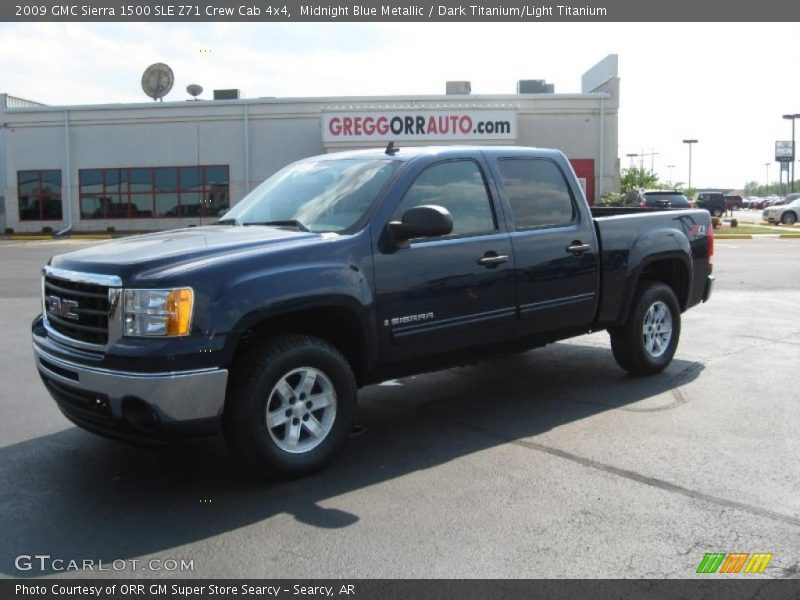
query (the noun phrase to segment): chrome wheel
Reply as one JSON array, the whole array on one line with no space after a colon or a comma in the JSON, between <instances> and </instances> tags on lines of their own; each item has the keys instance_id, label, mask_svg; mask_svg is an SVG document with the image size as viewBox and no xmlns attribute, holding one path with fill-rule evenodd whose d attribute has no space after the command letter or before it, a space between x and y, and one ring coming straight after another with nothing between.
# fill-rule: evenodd
<instances>
[{"instance_id":1,"label":"chrome wheel","mask_svg":"<svg viewBox=\"0 0 800 600\"><path fill-rule=\"evenodd\" d=\"M311 450L323 442L330 432L335 421L337 400L335 389L330 379L320 370L310 367L302 367L293 370L282 376L271 391L266 406L266 424L271 439L280 449L290 453L303 453Z\"/></svg>"},{"instance_id":2,"label":"chrome wheel","mask_svg":"<svg viewBox=\"0 0 800 600\"><path fill-rule=\"evenodd\" d=\"M643 342L645 351L653 358L657 358L663 355L667 351L672 335L672 319L670 311L666 304L661 301L656 301L650 306L645 314L643 322Z\"/></svg>"}]
</instances>

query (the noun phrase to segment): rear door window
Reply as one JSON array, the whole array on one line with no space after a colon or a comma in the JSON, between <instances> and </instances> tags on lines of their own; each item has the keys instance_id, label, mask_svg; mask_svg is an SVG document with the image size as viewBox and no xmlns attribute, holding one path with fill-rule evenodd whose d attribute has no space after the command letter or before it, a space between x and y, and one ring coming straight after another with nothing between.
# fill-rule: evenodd
<instances>
[{"instance_id":1,"label":"rear door window","mask_svg":"<svg viewBox=\"0 0 800 600\"><path fill-rule=\"evenodd\" d=\"M575 203L562 172L555 163L547 159L509 158L498 160L498 166L505 191L512 210L516 230L538 227L551 227L568 225L576 219Z\"/></svg>"}]
</instances>

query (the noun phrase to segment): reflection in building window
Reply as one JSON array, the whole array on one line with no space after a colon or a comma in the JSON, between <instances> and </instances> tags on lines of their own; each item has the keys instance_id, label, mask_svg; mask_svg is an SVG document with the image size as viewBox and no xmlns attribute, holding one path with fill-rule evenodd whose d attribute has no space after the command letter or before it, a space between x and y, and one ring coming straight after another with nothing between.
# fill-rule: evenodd
<instances>
[{"instance_id":1,"label":"reflection in building window","mask_svg":"<svg viewBox=\"0 0 800 600\"><path fill-rule=\"evenodd\" d=\"M107 169L83 169L79 171L81 219L151 218L156 217L168 218L175 217L216 217L229 208L229 167L225 165L203 165L183 167L121 168Z\"/></svg>"},{"instance_id":2,"label":"reflection in building window","mask_svg":"<svg viewBox=\"0 0 800 600\"><path fill-rule=\"evenodd\" d=\"M60 170L30 170L26 171L18 171L18 205L20 221L41 220L62 220L62 186Z\"/></svg>"}]
</instances>

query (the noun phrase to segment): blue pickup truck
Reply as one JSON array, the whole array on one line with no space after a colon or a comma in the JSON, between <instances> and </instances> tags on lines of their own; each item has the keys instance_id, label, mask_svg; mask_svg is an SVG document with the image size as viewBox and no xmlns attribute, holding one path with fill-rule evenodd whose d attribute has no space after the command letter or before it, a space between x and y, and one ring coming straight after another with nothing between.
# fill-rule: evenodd
<instances>
[{"instance_id":1,"label":"blue pickup truck","mask_svg":"<svg viewBox=\"0 0 800 600\"><path fill-rule=\"evenodd\" d=\"M42 381L64 414L76 424L96 433L118 439L159 441L173 437L222 431L234 452L249 466L268 477L293 477L320 468L332 459L350 431L359 388L385 379L444 368L505 351L524 350L593 331L608 330L614 355L620 367L636 374L654 374L669 366L679 341L681 313L711 296L713 232L708 211L635 208L590 208L566 157L560 151L515 147L442 147L397 149L391 145L387 149L337 153L296 161L266 180L213 225L130 237L56 256L43 269L42 313L31 326L35 359Z\"/></svg>"}]
</instances>

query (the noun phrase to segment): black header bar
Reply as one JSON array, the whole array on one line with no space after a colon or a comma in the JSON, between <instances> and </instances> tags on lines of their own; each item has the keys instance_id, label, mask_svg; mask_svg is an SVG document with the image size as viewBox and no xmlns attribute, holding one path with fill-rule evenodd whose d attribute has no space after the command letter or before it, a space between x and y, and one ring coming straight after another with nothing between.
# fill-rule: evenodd
<instances>
[{"instance_id":1,"label":"black header bar","mask_svg":"<svg viewBox=\"0 0 800 600\"><path fill-rule=\"evenodd\" d=\"M315 580L184 580L144 579L134 580L84 579L0 580L0 595L3 599L80 600L93 598L101 600L201 600L211 598L222 600L240 599L349 600L557 600L578 598L656 600L666 599L741 600L759 598L774 600L796 600L800 591L800 580L740 579L705 579L701 575L691 580Z\"/></svg>"},{"instance_id":2,"label":"black header bar","mask_svg":"<svg viewBox=\"0 0 800 600\"><path fill-rule=\"evenodd\" d=\"M0 5L0 21L21 22L141 22L145 21L188 22L218 21L239 22L524 22L771 22L800 21L800 3L781 0L702 2L695 0L672 0L668 2L648 2L640 0L559 0L553 3L539 3L516 0L397 0L322 2L295 0L30 0L4 0Z\"/></svg>"}]
</instances>

